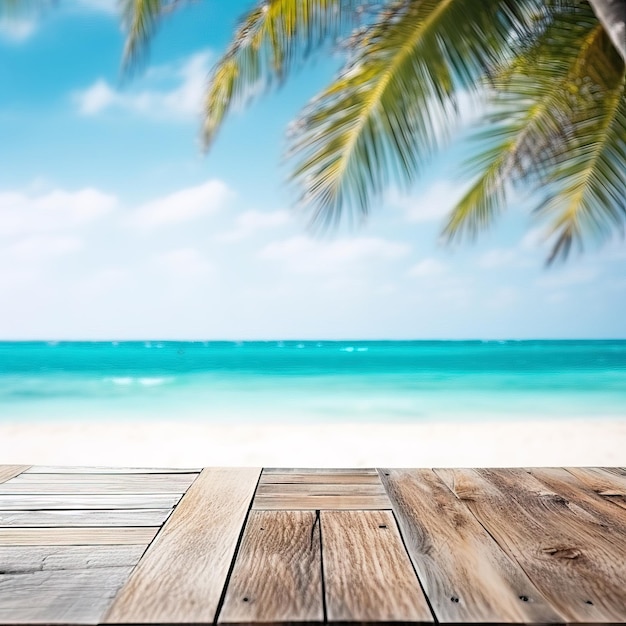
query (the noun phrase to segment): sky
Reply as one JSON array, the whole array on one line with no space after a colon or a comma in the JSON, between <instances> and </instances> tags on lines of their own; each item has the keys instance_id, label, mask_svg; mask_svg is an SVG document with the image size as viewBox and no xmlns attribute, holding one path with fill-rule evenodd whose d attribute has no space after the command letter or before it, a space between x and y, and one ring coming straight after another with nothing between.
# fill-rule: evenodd
<instances>
[{"instance_id":1,"label":"sky","mask_svg":"<svg viewBox=\"0 0 626 626\"><path fill-rule=\"evenodd\" d=\"M223 339L381 339L626 338L626 248L619 238L571 257L568 262L545 268L548 249L542 239L545 226L529 213L527 199L514 202L491 230L472 243L452 246L441 243L440 234L446 214L468 184L460 166L471 154L462 128L406 194L392 189L375 203L369 221L324 235L312 235L304 217L293 210L294 193L285 183L289 171L283 160L286 128L314 94L331 80L340 59L326 53L300 69L285 86L268 94L228 118L209 154L202 154L199 138L201 100L209 71L226 46L240 15L253 5L246 0L196 2L172 14L160 27L143 68L129 77L120 72L123 38L114 0L61 0L54 9L0 21L0 340Z\"/></svg>"}]
</instances>

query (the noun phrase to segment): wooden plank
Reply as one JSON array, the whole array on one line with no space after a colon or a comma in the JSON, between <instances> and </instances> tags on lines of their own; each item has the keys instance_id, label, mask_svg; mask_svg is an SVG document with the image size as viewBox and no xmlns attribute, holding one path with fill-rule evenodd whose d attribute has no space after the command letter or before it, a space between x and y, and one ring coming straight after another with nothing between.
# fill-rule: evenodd
<instances>
[{"instance_id":1,"label":"wooden plank","mask_svg":"<svg viewBox=\"0 0 626 626\"><path fill-rule=\"evenodd\" d=\"M391 505L386 495L382 496L353 496L349 495L337 496L318 496L314 495L308 496L273 496L257 496L254 500L252 510L377 510L390 509Z\"/></svg>"},{"instance_id":2,"label":"wooden plank","mask_svg":"<svg viewBox=\"0 0 626 626\"><path fill-rule=\"evenodd\" d=\"M249 516L245 531L218 620L221 623L324 621L321 571L321 557L318 519L313 512L281 512L252 511Z\"/></svg>"},{"instance_id":3,"label":"wooden plank","mask_svg":"<svg viewBox=\"0 0 626 626\"><path fill-rule=\"evenodd\" d=\"M327 468L263 468L263 475L280 474L302 474L315 475L331 473L336 475L341 474L349 474L370 475L377 476L377 471L373 468L334 468L330 470Z\"/></svg>"},{"instance_id":4,"label":"wooden plank","mask_svg":"<svg viewBox=\"0 0 626 626\"><path fill-rule=\"evenodd\" d=\"M118 590L128 577L132 568L128 567L112 567L95 569L63 571L35 571L27 574L7 575L0 575L0 624L98 624Z\"/></svg>"},{"instance_id":5,"label":"wooden plank","mask_svg":"<svg viewBox=\"0 0 626 626\"><path fill-rule=\"evenodd\" d=\"M321 473L262 473L259 485L272 484L347 484L353 485L368 484L380 484L380 480L377 475L369 473L340 473L328 472Z\"/></svg>"},{"instance_id":6,"label":"wooden plank","mask_svg":"<svg viewBox=\"0 0 626 626\"><path fill-rule=\"evenodd\" d=\"M386 469L381 471L382 479L390 499L410 556L438 620L447 623L546 623L559 621L560 617L533 584L517 562L508 557L467 508L430 469L414 470Z\"/></svg>"},{"instance_id":7,"label":"wooden plank","mask_svg":"<svg viewBox=\"0 0 626 626\"><path fill-rule=\"evenodd\" d=\"M575 476L580 482L600 495L607 495L612 496L617 495L622 496L626 496L626 478L599 468L583 468L569 467L565 469Z\"/></svg>"},{"instance_id":8,"label":"wooden plank","mask_svg":"<svg viewBox=\"0 0 626 626\"><path fill-rule=\"evenodd\" d=\"M433 623L433 618L399 534L393 515L390 511L326 511L321 513L321 526L324 580L328 621L377 622L404 622Z\"/></svg>"},{"instance_id":9,"label":"wooden plank","mask_svg":"<svg viewBox=\"0 0 626 626\"><path fill-rule=\"evenodd\" d=\"M626 496L622 496L616 495L618 496L603 496L603 498L607 500L607 501L616 505L623 509L626 509Z\"/></svg>"},{"instance_id":10,"label":"wooden plank","mask_svg":"<svg viewBox=\"0 0 626 626\"><path fill-rule=\"evenodd\" d=\"M112 528L94 527L92 528L0 528L0 545L10 546L47 545L142 545L147 546L157 533L159 527L133 527L129 528L123 527Z\"/></svg>"},{"instance_id":11,"label":"wooden plank","mask_svg":"<svg viewBox=\"0 0 626 626\"><path fill-rule=\"evenodd\" d=\"M580 516L580 508L569 508L565 499L549 489L523 470L435 470L445 482L467 506L503 549L518 562L536 586L561 615L571 622L594 623L626 622L626 605L623 600L626 586L626 542L616 547L615 540L607 541L589 523L589 515Z\"/></svg>"},{"instance_id":12,"label":"wooden plank","mask_svg":"<svg viewBox=\"0 0 626 626\"><path fill-rule=\"evenodd\" d=\"M256 493L256 497L267 496L283 497L304 496L385 496L385 492L381 482L377 484L355 484L357 485L336 484L259 484Z\"/></svg>"},{"instance_id":13,"label":"wooden plank","mask_svg":"<svg viewBox=\"0 0 626 626\"><path fill-rule=\"evenodd\" d=\"M601 467L603 468L598 468L604 471L615 475L621 477L626 478L626 468L616 467Z\"/></svg>"},{"instance_id":14,"label":"wooden plank","mask_svg":"<svg viewBox=\"0 0 626 626\"><path fill-rule=\"evenodd\" d=\"M121 510L59 510L37 511L0 511L0 527L79 527L102 526L112 527L119 526L161 526L171 513L171 509L123 509Z\"/></svg>"},{"instance_id":15,"label":"wooden plank","mask_svg":"<svg viewBox=\"0 0 626 626\"><path fill-rule=\"evenodd\" d=\"M235 551L242 527L260 475L260 468L215 468L204 470L187 492L154 541L120 593L106 618L108 623L168 623L211 622L215 619L218 605Z\"/></svg>"},{"instance_id":16,"label":"wooden plank","mask_svg":"<svg viewBox=\"0 0 626 626\"><path fill-rule=\"evenodd\" d=\"M164 475L160 474L108 475L85 475L23 474L0 485L0 495L19 494L77 494L81 493L94 494L106 494L110 493L121 494L184 493L196 477L195 474L180 474Z\"/></svg>"},{"instance_id":17,"label":"wooden plank","mask_svg":"<svg viewBox=\"0 0 626 626\"><path fill-rule=\"evenodd\" d=\"M25 465L0 465L0 484L17 476L28 469L31 466Z\"/></svg>"},{"instance_id":18,"label":"wooden plank","mask_svg":"<svg viewBox=\"0 0 626 626\"><path fill-rule=\"evenodd\" d=\"M185 474L194 473L198 474L202 468L139 468L117 467L83 466L33 466L24 473L43 474L156 474L176 474L180 473Z\"/></svg>"},{"instance_id":19,"label":"wooden plank","mask_svg":"<svg viewBox=\"0 0 626 626\"><path fill-rule=\"evenodd\" d=\"M126 567L136 566L145 549L145 545L113 545L65 546L47 546L0 546L0 571L6 574L22 574L37 571L60 570L80 570L97 568Z\"/></svg>"},{"instance_id":20,"label":"wooden plank","mask_svg":"<svg viewBox=\"0 0 626 626\"><path fill-rule=\"evenodd\" d=\"M569 507L579 506L593 517L588 522L596 528L596 532L604 534L607 538L611 535L616 533L622 538L626 537L626 511L614 506L608 499L601 496L578 480L574 475L562 468L528 468L528 472L547 487L560 495L564 496L569 502Z\"/></svg>"},{"instance_id":21,"label":"wooden plank","mask_svg":"<svg viewBox=\"0 0 626 626\"><path fill-rule=\"evenodd\" d=\"M118 494L100 495L80 494L48 495L0 495L0 510L7 511L22 511L68 509L138 509L172 508L177 504L181 496L177 494L148 494L138 495Z\"/></svg>"}]
</instances>

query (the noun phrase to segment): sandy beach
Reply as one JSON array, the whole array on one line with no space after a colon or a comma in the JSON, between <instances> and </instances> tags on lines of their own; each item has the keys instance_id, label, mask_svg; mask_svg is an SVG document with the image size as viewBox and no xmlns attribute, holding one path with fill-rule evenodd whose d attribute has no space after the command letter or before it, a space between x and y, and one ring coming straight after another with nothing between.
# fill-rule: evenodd
<instances>
[{"instance_id":1,"label":"sandy beach","mask_svg":"<svg viewBox=\"0 0 626 626\"><path fill-rule=\"evenodd\" d=\"M584 466L626 466L626 418L621 420L458 423L392 424L279 424L261 425L252 423L232 425L179 422L87 423L73 422L0 424L0 464L72 465L107 465L141 467L257 466L334 467L403 466L407 467Z\"/></svg>"}]
</instances>

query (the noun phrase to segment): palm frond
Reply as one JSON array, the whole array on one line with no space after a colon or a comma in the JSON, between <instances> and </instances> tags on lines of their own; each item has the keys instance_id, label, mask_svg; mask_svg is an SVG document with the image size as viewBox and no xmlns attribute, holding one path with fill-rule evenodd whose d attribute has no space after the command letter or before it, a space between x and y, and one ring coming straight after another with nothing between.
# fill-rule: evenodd
<instances>
[{"instance_id":1,"label":"palm frond","mask_svg":"<svg viewBox=\"0 0 626 626\"><path fill-rule=\"evenodd\" d=\"M517 55L511 66L503 68L494 78L494 107L485 119L491 129L477 138L486 146L478 155L473 165L480 175L470 190L452 212L443 233L450 239L475 234L490 225L496 214L505 207L510 186L525 185L541 192L545 197L538 210L542 217L553 220L549 233L556 241L549 260L566 256L575 240L581 246L583 238L590 235L606 234L623 221L625 189L623 168L626 138L624 120L619 112L624 100L624 66L587 4L569 5L564 3L551 17L552 23L524 54Z\"/></svg>"},{"instance_id":2,"label":"palm frond","mask_svg":"<svg viewBox=\"0 0 626 626\"><path fill-rule=\"evenodd\" d=\"M384 15L355 42L353 57L334 83L312 102L299 119L292 137L290 155L298 157L292 179L302 190L300 200L303 206L313 209L312 223L324 226L339 221L345 207L367 216L372 199L381 193L391 180L402 186L412 182L425 162L445 138L456 114L456 99L460 90L472 88L487 66L502 62L510 52L511 37L522 38L528 31L541 3L488 0L478 3L472 0L415 0L387 10Z\"/></svg>"},{"instance_id":3,"label":"palm frond","mask_svg":"<svg viewBox=\"0 0 626 626\"><path fill-rule=\"evenodd\" d=\"M556 239L547 262L566 258L573 244L582 249L587 239L605 239L616 231L623 234L626 221L626 119L626 73L623 62L604 29L599 26L590 36L584 62L587 80L581 83L573 105L568 132L555 155L556 164L544 179L551 192L537 210L540 215L550 220L549 232Z\"/></svg>"},{"instance_id":4,"label":"palm frond","mask_svg":"<svg viewBox=\"0 0 626 626\"><path fill-rule=\"evenodd\" d=\"M140 62L144 55L148 44L163 15L171 11L185 0L118 0L120 4L123 25L127 33L123 57L123 65L127 70Z\"/></svg>"},{"instance_id":5,"label":"palm frond","mask_svg":"<svg viewBox=\"0 0 626 626\"><path fill-rule=\"evenodd\" d=\"M227 51L215 66L211 75L205 101L205 115L203 134L205 146L209 146L227 114L233 106L245 104L253 96L265 90L273 84L282 80L295 64L324 43L348 32L370 8L370 2L361 0L265 0L244 17Z\"/></svg>"}]
</instances>

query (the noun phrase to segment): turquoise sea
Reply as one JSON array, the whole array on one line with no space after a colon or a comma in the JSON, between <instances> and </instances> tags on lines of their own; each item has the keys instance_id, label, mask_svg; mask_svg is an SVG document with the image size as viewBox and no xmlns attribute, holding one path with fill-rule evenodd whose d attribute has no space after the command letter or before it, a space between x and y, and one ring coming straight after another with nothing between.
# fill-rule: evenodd
<instances>
[{"instance_id":1,"label":"turquoise sea","mask_svg":"<svg viewBox=\"0 0 626 626\"><path fill-rule=\"evenodd\" d=\"M626 418L626 341L337 341L197 342L148 341L132 342L0 342L0 422L71 420L176 420L297 422L336 421L344 422L470 420L494 420L585 417L589 419Z\"/></svg>"}]
</instances>

